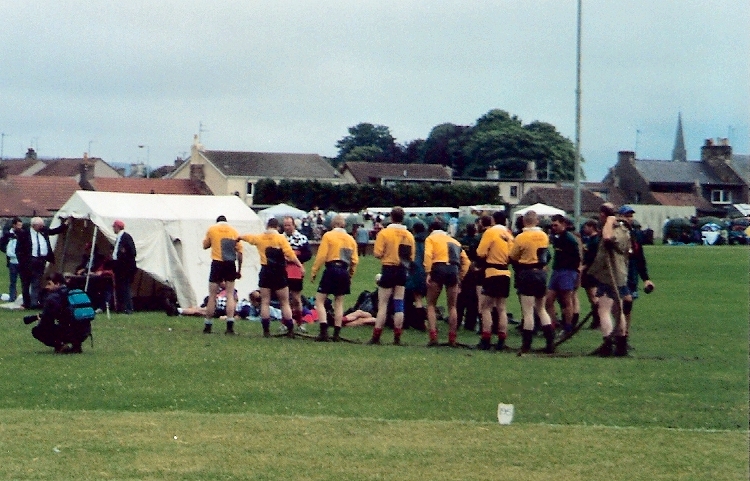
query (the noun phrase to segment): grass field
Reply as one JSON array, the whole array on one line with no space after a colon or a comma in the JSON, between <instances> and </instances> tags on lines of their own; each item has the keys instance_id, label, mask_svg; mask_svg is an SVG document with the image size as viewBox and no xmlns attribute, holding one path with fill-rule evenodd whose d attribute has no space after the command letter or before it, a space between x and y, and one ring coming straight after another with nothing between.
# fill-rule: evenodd
<instances>
[{"instance_id":1,"label":"grass field","mask_svg":"<svg viewBox=\"0 0 750 481\"><path fill-rule=\"evenodd\" d=\"M241 479L380 480L385 479L638 480L748 480L748 249L741 247L652 247L646 248L656 292L635 302L632 357L602 359L582 356L601 342L597 332L585 330L559 349L571 357L527 356L449 348L427 349L425 333L406 331L405 347L314 343L307 340L262 339L259 323L243 322L236 327L241 336L203 335L199 318L169 318L159 312L96 318L94 348L87 343L81 356L59 356L33 339L17 312L0 313L0 479ZM371 289L377 266L372 257L365 258L352 292ZM497 403L514 404L514 422L507 427L497 424ZM345 328L347 338L367 340L372 328ZM478 342L474 333L461 332L459 340L472 345ZM0 290L6 290L7 274L0 268ZM520 336L512 331L509 346L520 346ZM510 311L520 318L517 300L510 299Z\"/></svg>"}]
</instances>

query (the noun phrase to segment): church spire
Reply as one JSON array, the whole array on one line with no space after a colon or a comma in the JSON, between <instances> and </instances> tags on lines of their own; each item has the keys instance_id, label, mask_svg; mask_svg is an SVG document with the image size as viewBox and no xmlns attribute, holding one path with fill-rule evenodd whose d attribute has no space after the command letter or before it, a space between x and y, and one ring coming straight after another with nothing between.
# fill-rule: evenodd
<instances>
[{"instance_id":1,"label":"church spire","mask_svg":"<svg viewBox=\"0 0 750 481\"><path fill-rule=\"evenodd\" d=\"M687 161L687 153L685 147L681 114L679 111L678 115L678 119L675 142L674 148L672 154L672 161L680 161L684 162Z\"/></svg>"}]
</instances>

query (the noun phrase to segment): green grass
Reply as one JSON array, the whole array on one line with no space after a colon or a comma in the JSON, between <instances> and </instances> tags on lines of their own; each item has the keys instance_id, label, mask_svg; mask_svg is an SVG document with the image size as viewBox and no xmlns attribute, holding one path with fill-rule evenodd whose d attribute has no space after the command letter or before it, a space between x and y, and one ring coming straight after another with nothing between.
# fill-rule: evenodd
<instances>
[{"instance_id":1,"label":"green grass","mask_svg":"<svg viewBox=\"0 0 750 481\"><path fill-rule=\"evenodd\" d=\"M632 334L633 356L626 359L601 359L584 356L550 358L448 349L425 349L426 333L405 332L406 347L314 343L303 340L263 339L258 323L242 322L236 327L241 336L202 335L200 318L168 318L159 312L96 318L94 349L87 344L81 356L57 356L33 339L17 313L0 312L0 474L3 479L560 479L748 479L748 250L741 247L654 247L647 250L655 292L636 301ZM599 334L586 329L560 348L565 353L582 354L599 345ZM348 306L362 289L372 289L377 264L368 256L357 274ZM496 424L497 403L514 403L516 414L510 427ZM371 328L349 328L344 336L365 341ZM459 341L476 344L476 335L461 331ZM517 348L521 339L512 331L508 344ZM510 310L520 318L517 299L510 299Z\"/></svg>"}]
</instances>

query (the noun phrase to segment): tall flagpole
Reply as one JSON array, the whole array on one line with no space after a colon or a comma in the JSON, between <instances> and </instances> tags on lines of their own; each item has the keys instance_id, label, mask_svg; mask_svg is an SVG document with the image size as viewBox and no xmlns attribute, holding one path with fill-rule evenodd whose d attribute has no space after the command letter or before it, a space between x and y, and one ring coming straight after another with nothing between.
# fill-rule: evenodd
<instances>
[{"instance_id":1,"label":"tall flagpole","mask_svg":"<svg viewBox=\"0 0 750 481\"><path fill-rule=\"evenodd\" d=\"M581 121L581 20L582 0L578 0L577 5L577 52L576 75L576 114L575 137L575 152L574 175L574 222L577 230L580 227L581 213L581 154L580 143Z\"/></svg>"}]
</instances>

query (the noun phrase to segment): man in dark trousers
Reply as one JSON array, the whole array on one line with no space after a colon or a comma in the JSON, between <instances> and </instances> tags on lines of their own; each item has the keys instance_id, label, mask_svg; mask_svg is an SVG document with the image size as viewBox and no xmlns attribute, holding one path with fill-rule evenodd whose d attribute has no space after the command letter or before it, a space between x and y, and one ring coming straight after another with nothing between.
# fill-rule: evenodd
<instances>
[{"instance_id":1,"label":"man in dark trousers","mask_svg":"<svg viewBox=\"0 0 750 481\"><path fill-rule=\"evenodd\" d=\"M42 282L47 262L54 264L55 259L50 242L49 236L65 232L69 224L69 219L59 226L53 229L46 227L42 218L36 217L31 219L30 228L23 228L15 233L17 234L16 255L18 259L22 288L23 304L26 309L40 309L40 296L42 288Z\"/></svg>"},{"instance_id":2,"label":"man in dark trousers","mask_svg":"<svg viewBox=\"0 0 750 481\"><path fill-rule=\"evenodd\" d=\"M116 236L112 257L113 263L113 270L115 277L117 308L117 312L130 314L134 311L132 297L131 286L137 269L136 264L136 248L132 236L124 230L125 226L124 222L120 220L115 220L113 224L113 229Z\"/></svg>"}]
</instances>

